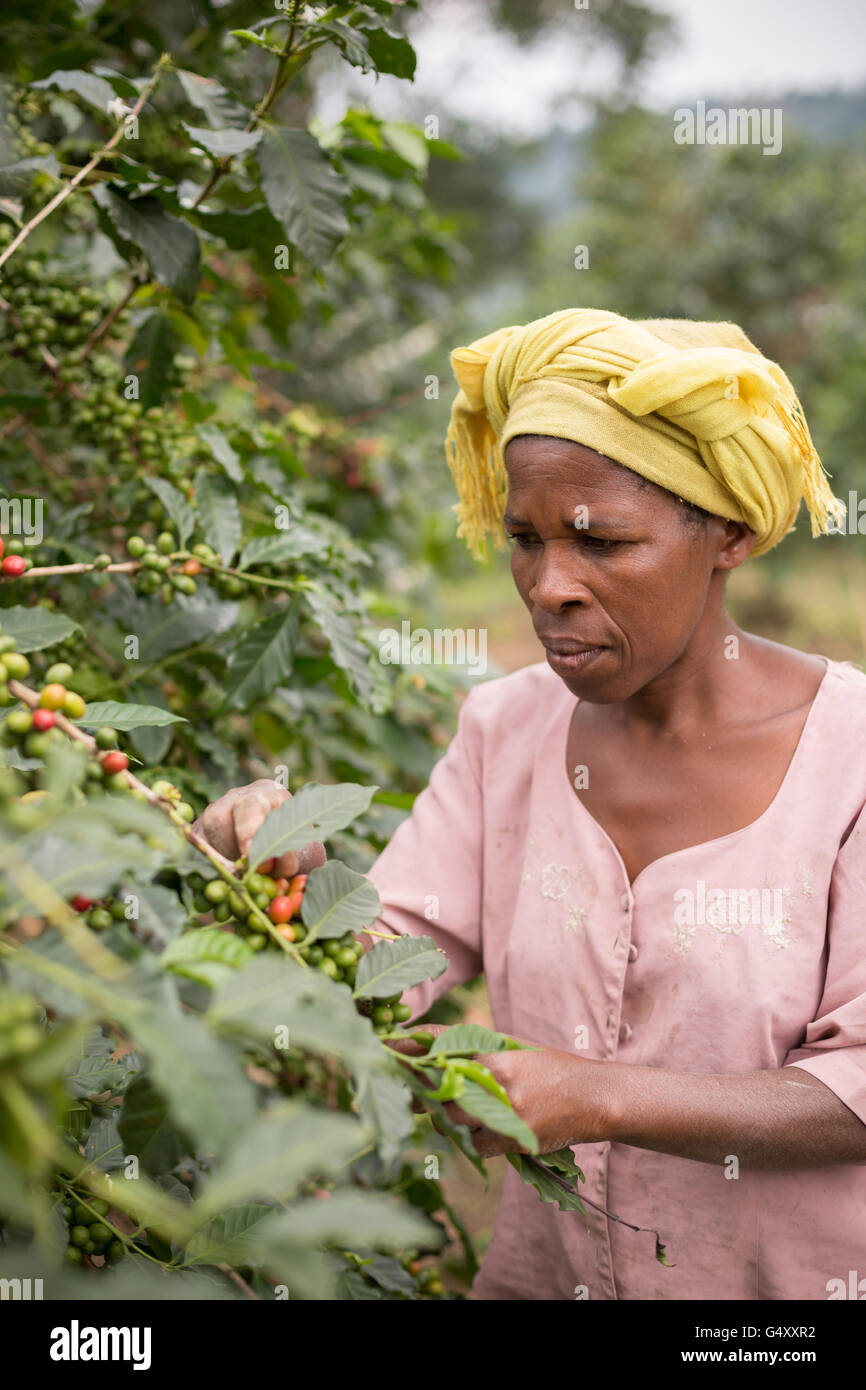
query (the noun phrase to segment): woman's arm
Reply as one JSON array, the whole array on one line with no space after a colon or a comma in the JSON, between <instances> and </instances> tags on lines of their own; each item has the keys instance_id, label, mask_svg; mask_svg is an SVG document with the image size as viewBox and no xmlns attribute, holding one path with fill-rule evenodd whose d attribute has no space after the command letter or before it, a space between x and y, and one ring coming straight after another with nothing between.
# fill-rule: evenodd
<instances>
[{"instance_id":1,"label":"woman's arm","mask_svg":"<svg viewBox=\"0 0 866 1390\"><path fill-rule=\"evenodd\" d=\"M721 1165L733 1154L744 1167L771 1169L811 1168L842 1164L866 1164L866 1125L823 1083L809 1072L793 1067L742 1073L694 1073L577 1058L559 1050L543 1048L533 1051L513 1051L485 1056L484 1060L508 1092L516 1110L538 1136L542 1152L550 1152L566 1144L609 1141ZM509 1151L514 1145L461 1113L454 1116L473 1130L473 1142L486 1157Z\"/></svg>"}]
</instances>

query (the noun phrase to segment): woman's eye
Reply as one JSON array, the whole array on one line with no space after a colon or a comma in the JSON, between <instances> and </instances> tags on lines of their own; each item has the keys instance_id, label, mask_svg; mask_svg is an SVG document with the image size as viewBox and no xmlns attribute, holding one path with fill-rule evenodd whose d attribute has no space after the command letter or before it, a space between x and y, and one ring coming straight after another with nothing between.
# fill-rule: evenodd
<instances>
[{"instance_id":1,"label":"woman's eye","mask_svg":"<svg viewBox=\"0 0 866 1390\"><path fill-rule=\"evenodd\" d=\"M579 537L582 545L595 553L602 554L612 553L621 542L617 540L592 536L578 532ZM537 537L529 533L507 533L509 540L515 542L517 547L525 550L540 544Z\"/></svg>"},{"instance_id":2,"label":"woman's eye","mask_svg":"<svg viewBox=\"0 0 866 1390\"><path fill-rule=\"evenodd\" d=\"M614 550L620 543L618 540L595 537L586 535L583 538L584 545L590 549L599 553L608 553Z\"/></svg>"}]
</instances>

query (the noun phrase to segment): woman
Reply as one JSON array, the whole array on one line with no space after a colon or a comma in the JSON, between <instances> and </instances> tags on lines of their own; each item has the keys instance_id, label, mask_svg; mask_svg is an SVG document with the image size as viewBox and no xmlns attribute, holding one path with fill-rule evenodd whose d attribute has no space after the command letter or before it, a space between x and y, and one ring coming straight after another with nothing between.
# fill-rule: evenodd
<instances>
[{"instance_id":1,"label":"woman","mask_svg":"<svg viewBox=\"0 0 866 1390\"><path fill-rule=\"evenodd\" d=\"M495 1026L538 1046L488 1059L545 1152L573 1143L591 1201L585 1218L542 1204L509 1167L493 1239L475 1291L484 1299L824 1299L866 1274L866 815L866 677L851 665L801 653L738 630L724 609L726 575L750 556L767 552L789 532L804 497L817 535L844 510L831 494L790 381L734 325L663 321L632 323L611 312L572 309L495 333L451 355L459 385L448 441L462 534L477 551L507 527L515 582L546 653L546 661L473 689L461 708L458 732L413 810L369 872L382 898L384 928L433 937L451 959L446 975L411 992L417 1015L447 988L485 969ZM231 793L206 811L202 827L226 853L236 854L281 792L267 783ZM610 1221L597 1207L662 1234L673 1268L653 1260L653 1238ZM501 1154L510 1144L471 1121L481 1153Z\"/></svg>"}]
</instances>

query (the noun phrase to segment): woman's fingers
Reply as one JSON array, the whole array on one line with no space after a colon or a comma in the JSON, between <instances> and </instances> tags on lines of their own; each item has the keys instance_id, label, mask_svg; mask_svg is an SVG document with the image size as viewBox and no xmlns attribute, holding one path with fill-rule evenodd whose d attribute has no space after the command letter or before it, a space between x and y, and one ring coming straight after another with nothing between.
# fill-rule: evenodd
<instances>
[{"instance_id":1,"label":"woman's fingers","mask_svg":"<svg viewBox=\"0 0 866 1390\"><path fill-rule=\"evenodd\" d=\"M269 814L289 798L288 792L273 782L268 782L261 785L255 784L232 805L232 815L239 855L247 856L253 837Z\"/></svg>"},{"instance_id":2,"label":"woman's fingers","mask_svg":"<svg viewBox=\"0 0 866 1390\"><path fill-rule=\"evenodd\" d=\"M193 827L212 847L231 860L248 855L250 844L267 815L291 797L286 790L270 779L259 779L253 783L231 789L206 808ZM274 867L274 876L290 878L299 873L307 873L326 862L325 847L319 842L312 842L299 850L288 852L279 858Z\"/></svg>"},{"instance_id":3,"label":"woman's fingers","mask_svg":"<svg viewBox=\"0 0 866 1390\"><path fill-rule=\"evenodd\" d=\"M411 1033L407 1033L405 1036L386 1040L387 1045L403 1055L415 1057L420 1056L428 1051L428 1042L420 1043L414 1040ZM445 1025L419 1025L418 1033L436 1036L445 1030Z\"/></svg>"},{"instance_id":4,"label":"woman's fingers","mask_svg":"<svg viewBox=\"0 0 866 1390\"><path fill-rule=\"evenodd\" d=\"M290 879L299 873L309 873L312 869L323 866L326 862L327 857L324 845L319 842L312 842L297 851L290 851L278 858L273 871L273 877L282 877Z\"/></svg>"}]
</instances>

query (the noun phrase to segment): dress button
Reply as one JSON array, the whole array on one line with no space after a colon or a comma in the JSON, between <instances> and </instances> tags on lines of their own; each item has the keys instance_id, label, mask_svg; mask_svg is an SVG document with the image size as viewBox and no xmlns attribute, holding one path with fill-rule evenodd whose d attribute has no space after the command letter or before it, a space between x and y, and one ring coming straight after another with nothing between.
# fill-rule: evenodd
<instances>
[{"instance_id":1,"label":"dress button","mask_svg":"<svg viewBox=\"0 0 866 1390\"><path fill-rule=\"evenodd\" d=\"M638 948L634 942L629 944L628 955L628 959L631 963L637 959L639 952Z\"/></svg>"},{"instance_id":2,"label":"dress button","mask_svg":"<svg viewBox=\"0 0 866 1390\"><path fill-rule=\"evenodd\" d=\"M631 1038L633 1031L630 1025L626 1023L622 1023L619 1030L619 1037L620 1041L626 1041Z\"/></svg>"},{"instance_id":3,"label":"dress button","mask_svg":"<svg viewBox=\"0 0 866 1390\"><path fill-rule=\"evenodd\" d=\"M628 911L631 905L630 897L628 893L624 893L621 898L621 907L623 911Z\"/></svg>"}]
</instances>

